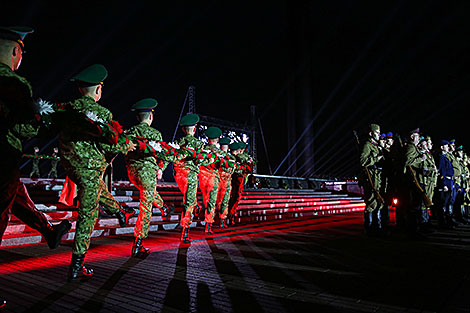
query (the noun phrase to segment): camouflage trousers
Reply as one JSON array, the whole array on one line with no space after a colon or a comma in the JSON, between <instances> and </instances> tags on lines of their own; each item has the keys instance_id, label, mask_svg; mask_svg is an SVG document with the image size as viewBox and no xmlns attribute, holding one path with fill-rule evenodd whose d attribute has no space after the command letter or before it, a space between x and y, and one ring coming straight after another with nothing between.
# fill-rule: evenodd
<instances>
[{"instance_id":1,"label":"camouflage trousers","mask_svg":"<svg viewBox=\"0 0 470 313\"><path fill-rule=\"evenodd\" d=\"M99 204L105 209L108 214L116 214L121 208L121 206L119 202L115 200L102 178L100 181L100 186L101 192L99 198Z\"/></svg>"},{"instance_id":2,"label":"camouflage trousers","mask_svg":"<svg viewBox=\"0 0 470 313\"><path fill-rule=\"evenodd\" d=\"M115 207L108 200L112 196L107 189L102 179L105 169L100 170L84 168L66 168L68 177L77 185L78 191L78 202L79 200L78 212L75 235L72 251L72 253L80 255L86 253L90 244L90 238L99 214L98 205L102 192L106 203L111 204L111 208Z\"/></svg>"},{"instance_id":3,"label":"camouflage trousers","mask_svg":"<svg viewBox=\"0 0 470 313\"><path fill-rule=\"evenodd\" d=\"M140 194L139 213L134 229L134 236L137 238L147 238L152 214L152 204L158 208L162 208L164 202L156 190L157 182L157 169L154 167L135 167L128 165L127 167L129 179L134 186L138 189Z\"/></svg>"},{"instance_id":4,"label":"camouflage trousers","mask_svg":"<svg viewBox=\"0 0 470 313\"><path fill-rule=\"evenodd\" d=\"M46 228L49 223L44 213L40 211L36 208L27 191L26 187L19 179L19 172L5 180L1 179L0 184L0 243L12 213L15 216L30 227L36 230L42 234L48 228Z\"/></svg>"},{"instance_id":5,"label":"camouflage trousers","mask_svg":"<svg viewBox=\"0 0 470 313\"><path fill-rule=\"evenodd\" d=\"M33 176L37 176L39 178L41 177L39 168L39 164L38 160L33 160L32 170L31 170L30 174L30 178L33 178Z\"/></svg>"},{"instance_id":6,"label":"camouflage trousers","mask_svg":"<svg viewBox=\"0 0 470 313\"><path fill-rule=\"evenodd\" d=\"M200 169L199 178L199 186L201 190L205 209L205 223L213 223L214 221L215 212L217 197L219 182L220 180L218 170L217 172L213 172L202 166Z\"/></svg>"},{"instance_id":7,"label":"camouflage trousers","mask_svg":"<svg viewBox=\"0 0 470 313\"><path fill-rule=\"evenodd\" d=\"M241 198L243 192L244 186L245 175L241 174L234 174L232 175L231 184L232 188L231 191L229 203L230 216L232 217L236 216L238 208L238 205Z\"/></svg>"},{"instance_id":8,"label":"camouflage trousers","mask_svg":"<svg viewBox=\"0 0 470 313\"><path fill-rule=\"evenodd\" d=\"M228 206L230 197L231 189L231 178L232 174L222 171L219 172L220 179L218 191L217 196L216 207L219 211L220 219L226 219L228 216Z\"/></svg>"},{"instance_id":9,"label":"camouflage trousers","mask_svg":"<svg viewBox=\"0 0 470 313\"><path fill-rule=\"evenodd\" d=\"M196 207L197 203L198 173L183 167L175 167L174 177L180 190L183 194L183 200L184 204L183 215L181 219L181 227L189 227L192 222L194 208Z\"/></svg>"},{"instance_id":10,"label":"camouflage trousers","mask_svg":"<svg viewBox=\"0 0 470 313\"><path fill-rule=\"evenodd\" d=\"M52 163L51 168L48 174L48 178L57 178L57 161L51 161L56 163Z\"/></svg>"}]
</instances>

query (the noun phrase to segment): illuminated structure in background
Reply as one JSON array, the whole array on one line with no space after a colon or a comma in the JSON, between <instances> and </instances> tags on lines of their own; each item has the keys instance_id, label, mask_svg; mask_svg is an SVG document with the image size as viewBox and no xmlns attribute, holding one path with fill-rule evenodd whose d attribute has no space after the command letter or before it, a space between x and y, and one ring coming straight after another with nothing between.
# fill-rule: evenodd
<instances>
[{"instance_id":1,"label":"illuminated structure in background","mask_svg":"<svg viewBox=\"0 0 470 313\"><path fill-rule=\"evenodd\" d=\"M207 144L207 139L202 135L207 128L213 126L217 127L221 129L224 137L228 137L235 141L242 141L248 144L248 152L256 161L257 157L256 141L255 139L258 131L256 113L256 108L253 104L250 108L250 123L242 124L200 114L196 112L195 91L195 87L189 85L177 125L174 134L172 141L174 142L180 119L183 115L186 105L188 105L188 113L197 113L200 118L195 136L196 137ZM256 172L256 163L254 167L254 172Z\"/></svg>"}]
</instances>

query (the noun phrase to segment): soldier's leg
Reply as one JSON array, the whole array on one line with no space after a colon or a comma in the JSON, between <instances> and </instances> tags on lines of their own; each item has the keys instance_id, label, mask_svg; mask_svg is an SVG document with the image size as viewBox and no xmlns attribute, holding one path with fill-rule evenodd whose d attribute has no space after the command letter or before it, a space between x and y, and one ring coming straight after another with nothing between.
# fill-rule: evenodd
<instances>
[{"instance_id":1,"label":"soldier's leg","mask_svg":"<svg viewBox=\"0 0 470 313\"><path fill-rule=\"evenodd\" d=\"M11 209L11 213L27 225L41 233L44 238L51 249L56 248L60 243L62 236L70 230L71 224L67 219L58 224L52 225L47 219L44 213L37 209L34 203L31 199L24 184L20 182L18 186L16 197Z\"/></svg>"},{"instance_id":2,"label":"soldier's leg","mask_svg":"<svg viewBox=\"0 0 470 313\"><path fill-rule=\"evenodd\" d=\"M213 178L214 174L202 168L199 174L198 175L199 187L200 187L203 200L203 204L205 209L207 210L207 205L210 197L210 193L212 189L213 182Z\"/></svg>"},{"instance_id":3,"label":"soldier's leg","mask_svg":"<svg viewBox=\"0 0 470 313\"><path fill-rule=\"evenodd\" d=\"M231 218L235 217L237 213L239 201L240 201L243 192L244 184L244 175L235 175L237 176L232 176L232 188L230 200L229 204L230 210L230 214Z\"/></svg>"},{"instance_id":4,"label":"soldier's leg","mask_svg":"<svg viewBox=\"0 0 470 313\"><path fill-rule=\"evenodd\" d=\"M75 182L78 187L78 199L79 203L75 237L73 245L73 254L80 255L84 255L87 251L89 247L91 235L98 216L98 203L101 190L101 179L102 173L99 171L85 169L81 169Z\"/></svg>"},{"instance_id":5,"label":"soldier's leg","mask_svg":"<svg viewBox=\"0 0 470 313\"><path fill-rule=\"evenodd\" d=\"M218 175L214 175L212 178L211 183L212 187L209 194L209 198L207 203L207 207L205 217L205 222L208 223L213 223L214 221L215 212L217 197L220 180Z\"/></svg>"},{"instance_id":6,"label":"soldier's leg","mask_svg":"<svg viewBox=\"0 0 470 313\"><path fill-rule=\"evenodd\" d=\"M119 202L115 200L115 199L112 194L108 189L103 179L100 179L100 189L101 191L99 199L99 204L102 205L109 214L115 214L119 212L121 208L121 206Z\"/></svg>"},{"instance_id":7,"label":"soldier's leg","mask_svg":"<svg viewBox=\"0 0 470 313\"><path fill-rule=\"evenodd\" d=\"M148 237L148 233L149 227L152 214L152 204L154 199L155 191L156 186L151 184L145 184L144 182L140 182L139 189L140 193L139 213L134 230L134 237L143 239Z\"/></svg>"},{"instance_id":8,"label":"soldier's leg","mask_svg":"<svg viewBox=\"0 0 470 313\"><path fill-rule=\"evenodd\" d=\"M221 209L221 219L225 219L228 217L229 211L229 206L230 194L232 189L230 181L228 181L227 184L226 191L225 193L222 201L220 211Z\"/></svg>"},{"instance_id":9,"label":"soldier's leg","mask_svg":"<svg viewBox=\"0 0 470 313\"><path fill-rule=\"evenodd\" d=\"M6 168L1 171L2 175L0 177L0 242L8 224L10 216L11 207L15 199L19 183L20 183L19 176L19 171L15 170L15 168L11 169Z\"/></svg>"},{"instance_id":10,"label":"soldier's leg","mask_svg":"<svg viewBox=\"0 0 470 313\"><path fill-rule=\"evenodd\" d=\"M197 197L198 177L197 173L190 171L187 178L187 188L185 196L184 212L184 216L180 223L184 227L189 227L192 222L194 208L197 206Z\"/></svg>"}]
</instances>

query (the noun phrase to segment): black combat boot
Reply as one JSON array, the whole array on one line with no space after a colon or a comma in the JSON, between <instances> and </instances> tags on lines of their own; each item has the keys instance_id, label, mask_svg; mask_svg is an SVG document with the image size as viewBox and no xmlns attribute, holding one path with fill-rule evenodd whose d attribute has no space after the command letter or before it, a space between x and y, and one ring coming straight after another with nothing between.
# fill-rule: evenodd
<instances>
[{"instance_id":1,"label":"black combat boot","mask_svg":"<svg viewBox=\"0 0 470 313\"><path fill-rule=\"evenodd\" d=\"M67 233L71 228L72 224L67 220L63 220L61 223L54 225L48 223L45 228L41 232L45 239L50 249L54 249L58 247L60 244L63 235Z\"/></svg>"},{"instance_id":2,"label":"black combat boot","mask_svg":"<svg viewBox=\"0 0 470 313\"><path fill-rule=\"evenodd\" d=\"M189 236L189 227L183 227L182 235L181 237L181 241L184 243L190 243L191 241L191 240Z\"/></svg>"},{"instance_id":3,"label":"black combat boot","mask_svg":"<svg viewBox=\"0 0 470 313\"><path fill-rule=\"evenodd\" d=\"M76 254L72 254L71 264L70 265L68 275L68 281L70 281L74 280L78 278L91 278L93 275L93 269L86 268L83 264L85 254L78 255Z\"/></svg>"},{"instance_id":4,"label":"black combat boot","mask_svg":"<svg viewBox=\"0 0 470 313\"><path fill-rule=\"evenodd\" d=\"M227 227L226 223L226 219L221 219L220 224L220 228L226 228Z\"/></svg>"},{"instance_id":5,"label":"black combat boot","mask_svg":"<svg viewBox=\"0 0 470 313\"><path fill-rule=\"evenodd\" d=\"M205 229L205 233L206 235L210 235L213 234L212 227L212 223L207 223L206 221Z\"/></svg>"},{"instance_id":6,"label":"black combat boot","mask_svg":"<svg viewBox=\"0 0 470 313\"><path fill-rule=\"evenodd\" d=\"M149 253L149 249L144 247L142 243L144 239L140 238L135 238L134 243L132 247L131 256L134 257L143 258L147 257L150 252Z\"/></svg>"},{"instance_id":7,"label":"black combat boot","mask_svg":"<svg viewBox=\"0 0 470 313\"><path fill-rule=\"evenodd\" d=\"M175 209L175 207L173 206L167 206L165 203L160 209L162 215L162 219L165 220L169 220L169 219L171 215Z\"/></svg>"},{"instance_id":8,"label":"black combat boot","mask_svg":"<svg viewBox=\"0 0 470 313\"><path fill-rule=\"evenodd\" d=\"M120 209L115 215L119 222L120 227L124 227L128 225L128 222L130 218L134 213L134 210L130 208L129 209L125 209L121 207Z\"/></svg>"}]
</instances>

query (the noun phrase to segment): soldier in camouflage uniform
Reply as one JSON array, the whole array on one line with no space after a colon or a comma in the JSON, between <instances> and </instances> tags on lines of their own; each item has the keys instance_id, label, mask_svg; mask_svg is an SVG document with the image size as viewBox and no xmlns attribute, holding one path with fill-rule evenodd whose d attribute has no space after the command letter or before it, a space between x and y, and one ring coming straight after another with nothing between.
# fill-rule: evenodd
<instances>
[{"instance_id":1,"label":"soldier in camouflage uniform","mask_svg":"<svg viewBox=\"0 0 470 313\"><path fill-rule=\"evenodd\" d=\"M416 173L419 182L429 199L432 199L434 194L435 183L437 180L437 168L435 164L434 158L430 151L432 148L432 142L429 136L425 137L421 137L420 141L418 145L419 152L425 155L423 162L422 169ZM421 208L421 218L419 222L419 226L421 231L428 232L431 226L430 219L429 209L423 201Z\"/></svg>"},{"instance_id":2,"label":"soldier in camouflage uniform","mask_svg":"<svg viewBox=\"0 0 470 313\"><path fill-rule=\"evenodd\" d=\"M455 140L449 140L449 150L448 157L451 162L454 169L454 186L451 199L452 210L454 219L455 224L466 223L463 219L463 199L462 178L463 170L459 161L457 157Z\"/></svg>"},{"instance_id":3,"label":"soldier in camouflage uniform","mask_svg":"<svg viewBox=\"0 0 470 313\"><path fill-rule=\"evenodd\" d=\"M162 160L158 161L154 156L148 155L138 151L128 152L126 159L126 163L129 179L140 192L140 196L139 213L134 230L134 235L135 239L130 256L140 257L144 257L148 255L150 249L144 248L142 241L147 238L152 214L152 204L162 211L162 219L168 219L172 210L165 205L161 197L156 190L157 184L157 179L161 179L163 172L167 166L168 162ZM162 140L162 136L160 132L151 126L153 119L153 112L158 103L155 99L143 99L135 104L132 108L136 113L139 123L125 132L130 138L144 138L151 142L158 142Z\"/></svg>"},{"instance_id":4,"label":"soldier in camouflage uniform","mask_svg":"<svg viewBox=\"0 0 470 313\"><path fill-rule=\"evenodd\" d=\"M460 174L457 182L457 177L456 179L456 184L458 185L459 189L457 193L454 207L457 212L458 221L464 224L468 224L468 220L466 214L465 206L464 204L466 195L465 195L468 189L468 183L467 168L464 159L464 155L463 146L455 147L454 153L454 157L458 166L460 170Z\"/></svg>"},{"instance_id":5,"label":"soldier in camouflage uniform","mask_svg":"<svg viewBox=\"0 0 470 313\"><path fill-rule=\"evenodd\" d=\"M107 153L126 153L136 147L133 143L112 145L103 141L99 138L74 127L62 127L59 137L61 155L61 161L70 179L77 185L79 205L75 236L73 246L71 263L68 276L69 280L75 279L82 275L89 277L93 274L93 270L87 268L82 264L90 243L90 237L98 216L98 202L101 194L104 189L103 176L105 170L108 165L105 155ZM111 112L97 103L101 97L103 82L107 75L106 69L101 65L91 65L72 79L78 82L79 90L83 96L75 101L66 104L68 110L86 115L92 120L109 124L113 123ZM114 214L126 224L129 216L133 214L120 208Z\"/></svg>"},{"instance_id":6,"label":"soldier in camouflage uniform","mask_svg":"<svg viewBox=\"0 0 470 313\"><path fill-rule=\"evenodd\" d=\"M189 232L190 225L192 222L194 208L197 206L197 196L198 178L200 162L196 159L184 158L174 163L174 176L180 190L183 194L184 208L181 220L181 225L183 228L181 240L185 243L190 243ZM196 126L199 121L199 116L196 114L189 114L182 117L180 123L185 136L178 141L178 145L183 148L186 147L192 149L202 149L205 143L194 137Z\"/></svg>"},{"instance_id":7,"label":"soldier in camouflage uniform","mask_svg":"<svg viewBox=\"0 0 470 313\"><path fill-rule=\"evenodd\" d=\"M59 152L57 147L56 146L53 150L52 158L51 163L51 168L48 174L48 178L57 178L57 169L58 163L60 160L58 153Z\"/></svg>"},{"instance_id":8,"label":"soldier in camouflage uniform","mask_svg":"<svg viewBox=\"0 0 470 313\"><path fill-rule=\"evenodd\" d=\"M40 232L44 237L49 247L54 250L60 243L62 236L70 230L71 224L67 219L56 225L50 224L44 214L36 208L29 196L26 187L20 180L20 173L19 166L23 153L22 140L31 138L37 135L39 123L39 113L41 113L32 97L32 88L28 81L15 73L21 63L24 46L24 37L33 30L26 27L0 27L0 150L2 154L2 161L0 167L0 242L3 236L11 215L12 214L30 227ZM6 303L5 299L0 299L0 308L4 307Z\"/></svg>"},{"instance_id":9,"label":"soldier in camouflage uniform","mask_svg":"<svg viewBox=\"0 0 470 313\"><path fill-rule=\"evenodd\" d=\"M251 170L253 163L253 161L246 151L247 145L241 141L237 143L232 143L230 146L231 152L234 156L236 160L239 165L232 175L231 185L232 187L229 203L230 217L230 224L233 225L235 224L235 218L237 215L238 207L243 191L245 183L246 183L247 175Z\"/></svg>"},{"instance_id":10,"label":"soldier in camouflage uniform","mask_svg":"<svg viewBox=\"0 0 470 313\"><path fill-rule=\"evenodd\" d=\"M213 233L212 228L212 224L214 221L215 211L220 178L219 174L220 162L215 163L211 163L207 165L201 165L198 177L199 179L199 184L202 194L205 213L205 233L208 235ZM210 127L204 132L208 139L208 144L203 148L217 155L222 155L222 151L216 146L222 133L222 131L217 127Z\"/></svg>"},{"instance_id":11,"label":"soldier in camouflage uniform","mask_svg":"<svg viewBox=\"0 0 470 313\"><path fill-rule=\"evenodd\" d=\"M410 203L406 210L406 221L405 221L408 233L411 236L415 236L424 230L423 226L428 222L427 211L422 209L424 205L422 193L421 195L417 183L424 191L423 176L424 162L428 159L425 153L418 148L418 145L421 140L420 130L418 128L411 131L409 135L409 141L405 149L405 167L404 171L406 179L405 183L409 191ZM413 173L414 171L417 182L414 180Z\"/></svg>"},{"instance_id":12,"label":"soldier in camouflage uniform","mask_svg":"<svg viewBox=\"0 0 470 313\"><path fill-rule=\"evenodd\" d=\"M39 149L38 147L34 147L34 157L32 161L32 169L30 173L30 178L32 178L36 175L39 179L40 178L39 161L41 157L39 155Z\"/></svg>"},{"instance_id":13,"label":"soldier in camouflage uniform","mask_svg":"<svg viewBox=\"0 0 470 313\"><path fill-rule=\"evenodd\" d=\"M220 228L226 227L226 220L228 216L228 206L230 198L231 190L231 178L233 173L235 169L235 166L229 166L227 163L227 166L221 166L219 169L219 175L220 179L217 197L216 207L220 213ZM222 151L221 154L225 156L225 158L234 162L236 161L235 158L228 150L230 142L230 138L225 137L220 139L219 144Z\"/></svg>"},{"instance_id":14,"label":"soldier in camouflage uniform","mask_svg":"<svg viewBox=\"0 0 470 313\"><path fill-rule=\"evenodd\" d=\"M369 127L369 139L364 145L360 157L360 165L368 170L371 178L366 177L361 183L364 189L364 198L366 205L364 212L364 227L367 234L373 234L378 231L381 231L382 227L381 220L381 210L384 204L378 197L377 191L381 190L382 168L379 166L383 156L379 147L380 126L376 124L371 124Z\"/></svg>"}]
</instances>

